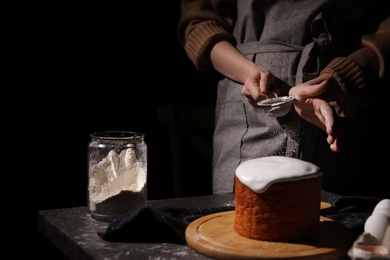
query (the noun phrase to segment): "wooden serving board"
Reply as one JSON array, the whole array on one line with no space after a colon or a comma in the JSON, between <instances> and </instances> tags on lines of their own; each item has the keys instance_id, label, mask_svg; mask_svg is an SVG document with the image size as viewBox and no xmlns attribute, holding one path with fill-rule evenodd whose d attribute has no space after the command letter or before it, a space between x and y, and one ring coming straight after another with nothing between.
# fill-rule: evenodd
<instances>
[{"instance_id":1,"label":"wooden serving board","mask_svg":"<svg viewBox=\"0 0 390 260\"><path fill-rule=\"evenodd\" d=\"M188 245L196 251L200 253L214 258L227 259L280 259L284 258L293 259L337 259L345 254L349 248L352 237L348 229L333 220L320 216L320 234L316 239L310 240L304 243L293 243L271 242L252 239L244 237L234 231L234 210L207 215L195 220L188 225L185 235ZM328 205L326 204L321 204L321 208Z\"/></svg>"}]
</instances>

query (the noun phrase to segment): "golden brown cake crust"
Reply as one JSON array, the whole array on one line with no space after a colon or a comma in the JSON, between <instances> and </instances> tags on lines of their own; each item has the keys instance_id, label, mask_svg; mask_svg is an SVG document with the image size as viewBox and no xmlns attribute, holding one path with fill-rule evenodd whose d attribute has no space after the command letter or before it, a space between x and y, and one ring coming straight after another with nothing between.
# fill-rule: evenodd
<instances>
[{"instance_id":1,"label":"golden brown cake crust","mask_svg":"<svg viewBox=\"0 0 390 260\"><path fill-rule=\"evenodd\" d=\"M320 201L322 175L311 178L273 183L267 190L262 193L256 193L240 182L235 175L235 214L234 227L235 231L241 235L249 238L267 241L282 242L291 242L305 239L318 235L320 224Z\"/></svg>"}]
</instances>

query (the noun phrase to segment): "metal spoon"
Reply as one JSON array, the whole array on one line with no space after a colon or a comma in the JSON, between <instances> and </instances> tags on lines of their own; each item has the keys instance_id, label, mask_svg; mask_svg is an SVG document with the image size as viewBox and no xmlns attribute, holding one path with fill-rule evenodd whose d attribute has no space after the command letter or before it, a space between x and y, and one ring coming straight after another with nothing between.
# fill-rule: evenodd
<instances>
[{"instance_id":1,"label":"metal spoon","mask_svg":"<svg viewBox=\"0 0 390 260\"><path fill-rule=\"evenodd\" d=\"M257 104L265 110L266 110L267 115L269 115L275 117L280 117L286 115L290 110L292 105L291 103L294 98L293 96L281 96L279 97L275 95L276 97L272 98L268 98L257 103Z\"/></svg>"}]
</instances>

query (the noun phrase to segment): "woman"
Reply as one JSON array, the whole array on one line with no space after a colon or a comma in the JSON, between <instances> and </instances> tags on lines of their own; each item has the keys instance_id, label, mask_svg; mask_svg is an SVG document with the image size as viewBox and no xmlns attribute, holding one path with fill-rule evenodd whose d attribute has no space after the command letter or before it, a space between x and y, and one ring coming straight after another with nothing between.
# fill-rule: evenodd
<instances>
[{"instance_id":1,"label":"woman","mask_svg":"<svg viewBox=\"0 0 390 260\"><path fill-rule=\"evenodd\" d=\"M362 162L368 157L360 153L372 148L369 142L361 142L357 148L355 137L373 129L361 129L360 123L366 120L373 94L380 93L384 81L389 60L390 32L389 14L382 1L301 0L297 1L282 0L278 1L254 0L231 1L223 0L182 0L178 33L180 41L190 59L199 71L214 69L222 75L217 87L216 122L213 143L213 194L232 192L234 187L233 174L238 165L247 159L275 155L290 156L315 163L324 170L323 189L341 194L364 194L368 189L362 190L360 185L351 188L351 179L356 183L362 178L362 185L367 183L366 176L375 161ZM282 96L294 95L294 108L287 115L280 117L270 117L256 104L260 101L277 95ZM374 189L380 197L386 188L382 190L379 183Z\"/></svg>"}]
</instances>

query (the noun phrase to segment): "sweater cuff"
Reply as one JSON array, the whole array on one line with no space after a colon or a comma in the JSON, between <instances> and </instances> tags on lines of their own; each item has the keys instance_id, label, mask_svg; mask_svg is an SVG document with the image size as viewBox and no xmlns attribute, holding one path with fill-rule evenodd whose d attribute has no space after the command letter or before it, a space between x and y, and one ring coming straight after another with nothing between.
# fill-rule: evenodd
<instances>
[{"instance_id":1,"label":"sweater cuff","mask_svg":"<svg viewBox=\"0 0 390 260\"><path fill-rule=\"evenodd\" d=\"M352 60L345 57L340 57L333 60L321 73L321 75L327 73L332 74L335 79L338 83L340 85L341 89L344 93L351 94L355 93L357 91L366 87L365 77L365 73L363 69L359 64Z\"/></svg>"},{"instance_id":2,"label":"sweater cuff","mask_svg":"<svg viewBox=\"0 0 390 260\"><path fill-rule=\"evenodd\" d=\"M210 59L210 52L213 46L218 42L223 40L232 41L232 36L225 30L214 21L207 21L197 26L196 29L192 31L188 38L185 46L185 50L188 56L198 70L203 71L212 69L212 65Z\"/></svg>"},{"instance_id":3,"label":"sweater cuff","mask_svg":"<svg viewBox=\"0 0 390 260\"><path fill-rule=\"evenodd\" d=\"M333 60L321 73L322 74L330 73L336 82L330 86L324 94L328 102L339 116L346 117L352 116L362 110L366 109L370 102L370 97L366 82L365 73L362 67L354 61L345 57L340 57Z\"/></svg>"}]
</instances>

